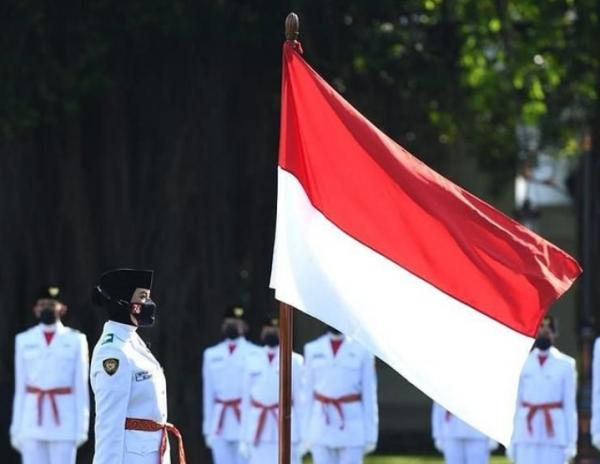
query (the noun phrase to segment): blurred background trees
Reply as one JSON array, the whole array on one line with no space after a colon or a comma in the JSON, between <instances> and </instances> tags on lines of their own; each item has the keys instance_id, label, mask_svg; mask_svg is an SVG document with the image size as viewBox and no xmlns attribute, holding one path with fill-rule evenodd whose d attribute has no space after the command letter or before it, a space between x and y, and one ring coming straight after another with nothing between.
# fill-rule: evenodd
<instances>
[{"instance_id":1,"label":"blurred background trees","mask_svg":"<svg viewBox=\"0 0 600 464\"><path fill-rule=\"evenodd\" d=\"M579 156L582 134L591 133L594 154L600 142L600 0L386 0L325 2L312 0L275 2L263 0L105 0L50 2L34 0L5 0L0 6L0 289L0 367L0 424L7 431L12 391L12 347L14 334L34 322L30 307L36 286L54 280L65 284L70 311L66 322L84 331L93 346L105 316L89 303L89 289L101 271L118 266L142 266L156 269L155 294L161 312L158 326L146 335L167 372L171 418L183 430L192 463L201 459L199 362L201 349L219 340L219 322L226 303L241 302L249 307L254 325L275 306L268 288L275 209L275 173L278 136L280 61L284 17L292 9L301 17L301 38L308 61L367 117L432 167L493 202L509 191L519 164L529 155L518 135L520 127L536 127L540 135L537 145L556 156ZM481 184L464 165L474 161L486 182ZM0 455L8 453L7 433L1 432ZM80 462L89 462L90 445L80 455ZM600 252L596 243L592 263L599 262ZM599 214L594 214L594 230L599 231ZM598 180L598 157L592 164ZM594 196L600 198L597 179Z\"/></svg>"}]
</instances>

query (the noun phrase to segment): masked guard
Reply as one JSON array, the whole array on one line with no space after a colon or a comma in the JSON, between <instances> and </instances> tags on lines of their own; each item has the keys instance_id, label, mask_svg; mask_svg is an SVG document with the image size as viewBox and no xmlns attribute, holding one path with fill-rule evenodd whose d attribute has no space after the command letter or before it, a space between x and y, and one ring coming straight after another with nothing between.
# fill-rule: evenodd
<instances>
[{"instance_id":1,"label":"masked guard","mask_svg":"<svg viewBox=\"0 0 600 464\"><path fill-rule=\"evenodd\" d=\"M498 443L488 437L478 430L474 428L454 415L434 401L432 409L432 436L434 440L435 448L444 455L445 464L488 464L490 460L490 452L498 447Z\"/></svg>"},{"instance_id":2,"label":"masked guard","mask_svg":"<svg viewBox=\"0 0 600 464\"><path fill-rule=\"evenodd\" d=\"M165 377L161 366L137 333L138 327L150 327L154 325L156 305L150 298L153 272L144 270L118 269L104 273L93 291L94 302L105 307L109 317L93 353L90 374L91 385L95 395L96 411L94 464L170 464L168 433L174 434L178 440L178 455L180 464L185 464L185 456L181 436L176 428L167 422L167 402Z\"/></svg>"},{"instance_id":3,"label":"masked guard","mask_svg":"<svg viewBox=\"0 0 600 464\"><path fill-rule=\"evenodd\" d=\"M507 454L517 464L565 464L575 457L577 449L577 418L576 395L577 385L575 360L563 353L553 346L557 334L557 321L551 316L546 316L541 323L534 346L522 370L519 384L513 436Z\"/></svg>"},{"instance_id":4,"label":"masked guard","mask_svg":"<svg viewBox=\"0 0 600 464\"><path fill-rule=\"evenodd\" d=\"M301 447L310 449L315 464L362 464L364 455L375 450L378 437L378 414L375 358L359 344L332 327L328 327L328 332L319 338L306 344L304 350L305 370L305 393L306 409L305 431L301 434L306 441Z\"/></svg>"},{"instance_id":5,"label":"masked guard","mask_svg":"<svg viewBox=\"0 0 600 464\"><path fill-rule=\"evenodd\" d=\"M242 378L248 357L262 351L259 347L246 340L245 335L248 329L245 309L241 306L237 305L227 308L222 325L223 341L205 350L203 356L202 374L203 382L203 432L206 444L211 449L214 464L243 464L247 460L239 453L241 426Z\"/></svg>"},{"instance_id":6,"label":"masked guard","mask_svg":"<svg viewBox=\"0 0 600 464\"><path fill-rule=\"evenodd\" d=\"M12 446L20 452L23 464L75 464L76 449L87 440L89 424L89 393L87 380L89 356L86 337L78 331L64 326L60 320L68 308L61 299L59 286L52 285L43 287L39 292L33 311L41 323L17 335L15 347L15 391L10 435Z\"/></svg>"},{"instance_id":7,"label":"masked guard","mask_svg":"<svg viewBox=\"0 0 600 464\"><path fill-rule=\"evenodd\" d=\"M248 359L243 377L242 422L241 453L249 458L248 464L263 464L276 463L278 459L279 373L280 354L279 339L279 319L274 315L265 319L261 333L262 350L252 355ZM299 446L301 442L300 431L301 420L298 415L303 410L302 406L301 391L303 360L301 355L292 353L292 401L291 434L291 464L300 464L301 460Z\"/></svg>"}]
</instances>

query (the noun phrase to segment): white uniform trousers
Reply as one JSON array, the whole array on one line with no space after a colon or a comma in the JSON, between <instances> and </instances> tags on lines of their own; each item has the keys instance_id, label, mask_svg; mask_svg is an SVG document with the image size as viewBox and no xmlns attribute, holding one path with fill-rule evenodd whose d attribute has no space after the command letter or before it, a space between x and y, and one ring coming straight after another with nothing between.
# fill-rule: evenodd
<instances>
[{"instance_id":1,"label":"white uniform trousers","mask_svg":"<svg viewBox=\"0 0 600 464\"><path fill-rule=\"evenodd\" d=\"M364 448L362 447L351 447L333 448L320 445L316 445L310 450L313 458L314 464L363 464Z\"/></svg>"},{"instance_id":2,"label":"white uniform trousers","mask_svg":"<svg viewBox=\"0 0 600 464\"><path fill-rule=\"evenodd\" d=\"M123 464L155 464L159 463L164 464L171 464L170 453L170 449L167 449L161 461L160 454L158 451L148 452L141 453L136 451L136 452L127 451L124 457Z\"/></svg>"},{"instance_id":3,"label":"white uniform trousers","mask_svg":"<svg viewBox=\"0 0 600 464\"><path fill-rule=\"evenodd\" d=\"M230 441L216 437L211 444L211 448L214 464L246 464L246 460L239 453L239 441Z\"/></svg>"},{"instance_id":4,"label":"white uniform trousers","mask_svg":"<svg viewBox=\"0 0 600 464\"><path fill-rule=\"evenodd\" d=\"M488 445L488 440L473 439L447 438L443 440L444 446L444 456L446 464L488 464L490 452Z\"/></svg>"},{"instance_id":5,"label":"white uniform trousers","mask_svg":"<svg viewBox=\"0 0 600 464\"><path fill-rule=\"evenodd\" d=\"M533 444L521 443L516 445L514 451L515 459L515 464L565 464L567 461L565 457L565 448L560 446Z\"/></svg>"},{"instance_id":6,"label":"white uniform trousers","mask_svg":"<svg viewBox=\"0 0 600 464\"><path fill-rule=\"evenodd\" d=\"M252 445L250 448L250 456L247 464L278 464L278 448L277 443L263 443L265 444ZM301 460L296 446L292 446L290 464L300 464Z\"/></svg>"},{"instance_id":7,"label":"white uniform trousers","mask_svg":"<svg viewBox=\"0 0 600 464\"><path fill-rule=\"evenodd\" d=\"M75 464L76 460L76 443L73 441L52 441L29 439L23 441L21 450L22 464Z\"/></svg>"}]
</instances>

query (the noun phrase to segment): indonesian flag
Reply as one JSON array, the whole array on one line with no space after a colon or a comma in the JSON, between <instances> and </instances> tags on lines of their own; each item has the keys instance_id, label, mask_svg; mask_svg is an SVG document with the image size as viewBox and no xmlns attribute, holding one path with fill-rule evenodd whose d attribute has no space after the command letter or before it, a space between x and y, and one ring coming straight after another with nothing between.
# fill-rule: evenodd
<instances>
[{"instance_id":1,"label":"indonesian flag","mask_svg":"<svg viewBox=\"0 0 600 464\"><path fill-rule=\"evenodd\" d=\"M568 289L582 270L572 257L426 166L379 130L347 102L305 62L294 44L286 41L283 52L282 108L278 177L277 219L271 285L276 290L276 298L338 329L357 340L443 407L504 445L510 442L519 376L542 318L551 304Z\"/></svg>"}]
</instances>

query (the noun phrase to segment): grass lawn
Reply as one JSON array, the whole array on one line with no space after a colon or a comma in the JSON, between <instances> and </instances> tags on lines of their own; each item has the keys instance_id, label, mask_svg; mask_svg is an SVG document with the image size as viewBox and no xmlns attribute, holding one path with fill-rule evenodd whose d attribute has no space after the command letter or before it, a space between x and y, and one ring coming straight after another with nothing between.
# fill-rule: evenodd
<instances>
[{"instance_id":1,"label":"grass lawn","mask_svg":"<svg viewBox=\"0 0 600 464\"><path fill-rule=\"evenodd\" d=\"M443 464L444 462L441 457L431 456L370 456L365 459L365 464ZM489 464L508 464L509 462L504 456L492 456ZM303 464L308 464L312 463L311 459L306 459Z\"/></svg>"},{"instance_id":2,"label":"grass lawn","mask_svg":"<svg viewBox=\"0 0 600 464\"><path fill-rule=\"evenodd\" d=\"M369 457L365 460L365 464L444 464L443 458L435 456L391 456L379 457L375 456L373 457ZM508 464L509 462L504 456L493 456L490 461L490 464Z\"/></svg>"}]
</instances>

